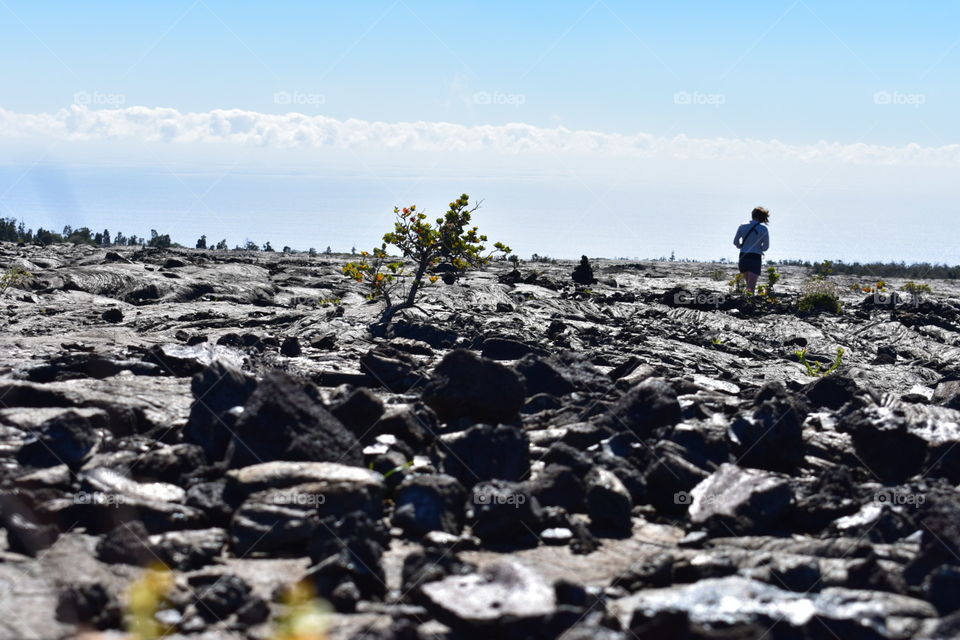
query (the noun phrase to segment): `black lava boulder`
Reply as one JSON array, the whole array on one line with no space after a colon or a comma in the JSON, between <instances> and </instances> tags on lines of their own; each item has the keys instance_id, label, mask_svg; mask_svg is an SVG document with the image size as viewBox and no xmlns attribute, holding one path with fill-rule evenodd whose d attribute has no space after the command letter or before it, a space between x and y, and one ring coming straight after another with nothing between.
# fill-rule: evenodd
<instances>
[{"instance_id":1,"label":"black lava boulder","mask_svg":"<svg viewBox=\"0 0 960 640\"><path fill-rule=\"evenodd\" d=\"M438 474L434 475L417 475L406 478L397 490L392 524L402 529L407 536L422 536L431 531L443 531L458 535L463 525L466 491L461 483L452 476Z\"/></svg>"},{"instance_id":2,"label":"black lava boulder","mask_svg":"<svg viewBox=\"0 0 960 640\"><path fill-rule=\"evenodd\" d=\"M324 408L311 387L283 372L273 371L265 376L249 399L236 423L233 436L233 451L231 466L236 468L273 460L335 462L358 466L363 464L361 447L356 437L345 428L341 422Z\"/></svg>"},{"instance_id":3,"label":"black lava boulder","mask_svg":"<svg viewBox=\"0 0 960 640\"><path fill-rule=\"evenodd\" d=\"M605 418L606 425L617 431L630 430L641 438L649 437L659 429L677 424L681 419L681 409L675 390L662 379L647 379L628 390L610 409Z\"/></svg>"},{"instance_id":4,"label":"black lava boulder","mask_svg":"<svg viewBox=\"0 0 960 640\"><path fill-rule=\"evenodd\" d=\"M446 355L434 371L423 391L423 401L435 411L440 421L447 423L463 418L469 418L476 422L510 422L515 419L524 402L526 394L523 380L516 372L498 363L484 359L469 351L455 350Z\"/></svg>"},{"instance_id":5,"label":"black lava boulder","mask_svg":"<svg viewBox=\"0 0 960 640\"><path fill-rule=\"evenodd\" d=\"M18 451L17 459L20 464L33 467L50 467L64 464L75 469L86 460L99 441L99 436L88 418L76 412L65 412L41 424L37 439L27 443Z\"/></svg>"},{"instance_id":6,"label":"black lava boulder","mask_svg":"<svg viewBox=\"0 0 960 640\"><path fill-rule=\"evenodd\" d=\"M493 426L481 423L465 430L442 436L437 443L437 448L441 455L442 468L445 473L455 478L468 487L482 481L497 479L516 481L524 479L530 471L529 439L521 428L504 425Z\"/></svg>"},{"instance_id":7,"label":"black lava boulder","mask_svg":"<svg viewBox=\"0 0 960 640\"><path fill-rule=\"evenodd\" d=\"M218 360L214 362L203 371L194 376L191 382L191 391L194 399L191 408L189 419L183 435L186 442L201 446L208 459L213 461L222 460L230 442L235 417L227 413L231 408L245 405L256 387L256 380L228 364Z\"/></svg>"}]
</instances>

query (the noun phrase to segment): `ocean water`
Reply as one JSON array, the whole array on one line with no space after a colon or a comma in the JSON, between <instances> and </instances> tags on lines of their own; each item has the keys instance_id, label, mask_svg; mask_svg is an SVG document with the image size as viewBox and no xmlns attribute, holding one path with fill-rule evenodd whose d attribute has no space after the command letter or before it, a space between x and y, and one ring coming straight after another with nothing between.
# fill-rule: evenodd
<instances>
[{"instance_id":1,"label":"ocean water","mask_svg":"<svg viewBox=\"0 0 960 640\"><path fill-rule=\"evenodd\" d=\"M534 253L560 258L593 257L659 258L673 254L679 259L736 259L732 234L757 203L773 211L771 259L820 259L918 261L960 263L956 237L958 193L952 189L901 180L870 182L865 171L855 178L769 188L769 183L744 184L719 178L705 181L694 169L674 176L597 172L499 170L492 168L446 170L442 167L371 168L360 163L353 167L314 167L300 171L216 165L202 169L164 166L0 165L0 216L21 218L32 228L43 227L58 231L65 225L147 236L153 228L190 247L202 233L211 243L225 238L231 247L249 240L302 249L346 251L373 247L392 224L394 206L416 204L431 214L442 214L447 201L464 192L485 202L473 219L492 240L505 241L524 259Z\"/></svg>"}]
</instances>

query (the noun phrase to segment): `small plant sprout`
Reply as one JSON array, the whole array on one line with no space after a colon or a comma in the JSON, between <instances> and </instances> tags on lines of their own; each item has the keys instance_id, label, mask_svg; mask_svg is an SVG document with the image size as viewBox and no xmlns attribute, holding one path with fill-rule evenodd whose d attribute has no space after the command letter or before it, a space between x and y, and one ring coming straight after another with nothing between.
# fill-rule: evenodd
<instances>
[{"instance_id":1,"label":"small plant sprout","mask_svg":"<svg viewBox=\"0 0 960 640\"><path fill-rule=\"evenodd\" d=\"M471 207L468 195L464 194L449 204L448 211L433 224L427 221L427 215L414 206L393 209L396 216L393 231L384 235L382 245L371 252L361 252L361 260L348 263L343 268L344 274L368 286L370 299L382 299L385 306L379 322L387 324L399 310L415 307L418 294L426 278L429 283L435 283L440 277L427 273L442 264L448 265L446 275L451 277L451 282L468 270L478 268L486 264L497 254L510 254L510 248L498 241L488 253L485 244L487 236L479 234L477 226L470 226L471 216L480 207L479 203ZM399 250L401 258L391 258L387 250L391 246ZM408 263L412 263L412 271L407 271Z\"/></svg>"},{"instance_id":2,"label":"small plant sprout","mask_svg":"<svg viewBox=\"0 0 960 640\"><path fill-rule=\"evenodd\" d=\"M732 293L737 294L742 293L746 291L746 279L742 273L738 273L727 283Z\"/></svg>"},{"instance_id":3,"label":"small plant sprout","mask_svg":"<svg viewBox=\"0 0 960 640\"><path fill-rule=\"evenodd\" d=\"M414 466L415 462L414 460L410 460L405 463L389 470L384 473L383 476L385 480L397 473L399 473Z\"/></svg>"},{"instance_id":4,"label":"small plant sprout","mask_svg":"<svg viewBox=\"0 0 960 640\"><path fill-rule=\"evenodd\" d=\"M770 266L767 270L767 286L770 293L772 295L774 288L777 284L782 278L782 275L776 267L777 266Z\"/></svg>"},{"instance_id":5,"label":"small plant sprout","mask_svg":"<svg viewBox=\"0 0 960 640\"><path fill-rule=\"evenodd\" d=\"M808 375L812 377L824 377L830 375L836 371L842 366L845 353L844 347L838 347L834 361L829 365L808 359L808 349L802 349L794 352L799 361L805 368Z\"/></svg>"}]
</instances>

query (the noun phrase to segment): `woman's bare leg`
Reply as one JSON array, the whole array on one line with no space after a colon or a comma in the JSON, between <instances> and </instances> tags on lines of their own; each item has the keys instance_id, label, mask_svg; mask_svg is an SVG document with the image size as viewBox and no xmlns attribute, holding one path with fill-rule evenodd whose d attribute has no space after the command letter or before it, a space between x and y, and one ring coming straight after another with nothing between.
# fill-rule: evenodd
<instances>
[{"instance_id":1,"label":"woman's bare leg","mask_svg":"<svg viewBox=\"0 0 960 640\"><path fill-rule=\"evenodd\" d=\"M748 272L747 274L746 272L747 291L754 294L759 275L754 273Z\"/></svg>"}]
</instances>

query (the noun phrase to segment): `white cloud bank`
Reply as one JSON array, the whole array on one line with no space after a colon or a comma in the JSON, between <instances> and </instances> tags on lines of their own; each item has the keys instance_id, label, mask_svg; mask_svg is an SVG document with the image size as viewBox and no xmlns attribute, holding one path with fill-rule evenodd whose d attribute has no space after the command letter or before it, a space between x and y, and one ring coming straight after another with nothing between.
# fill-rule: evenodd
<instances>
[{"instance_id":1,"label":"white cloud bank","mask_svg":"<svg viewBox=\"0 0 960 640\"><path fill-rule=\"evenodd\" d=\"M790 160L808 163L829 162L862 165L960 167L960 144L926 147L915 144L895 146L825 142L803 145L789 144L774 140L719 138L663 137L642 133L632 135L540 127L518 123L499 125L467 126L441 122L384 123L353 119L341 120L319 115L311 116L296 113L270 114L235 109L186 114L174 109L137 106L113 109L94 109L75 105L52 113L24 114L0 109L0 138L40 137L74 141L114 141L188 143L224 143L280 149L353 149L446 152L485 152L515 154L563 154L711 160L722 159Z\"/></svg>"}]
</instances>

